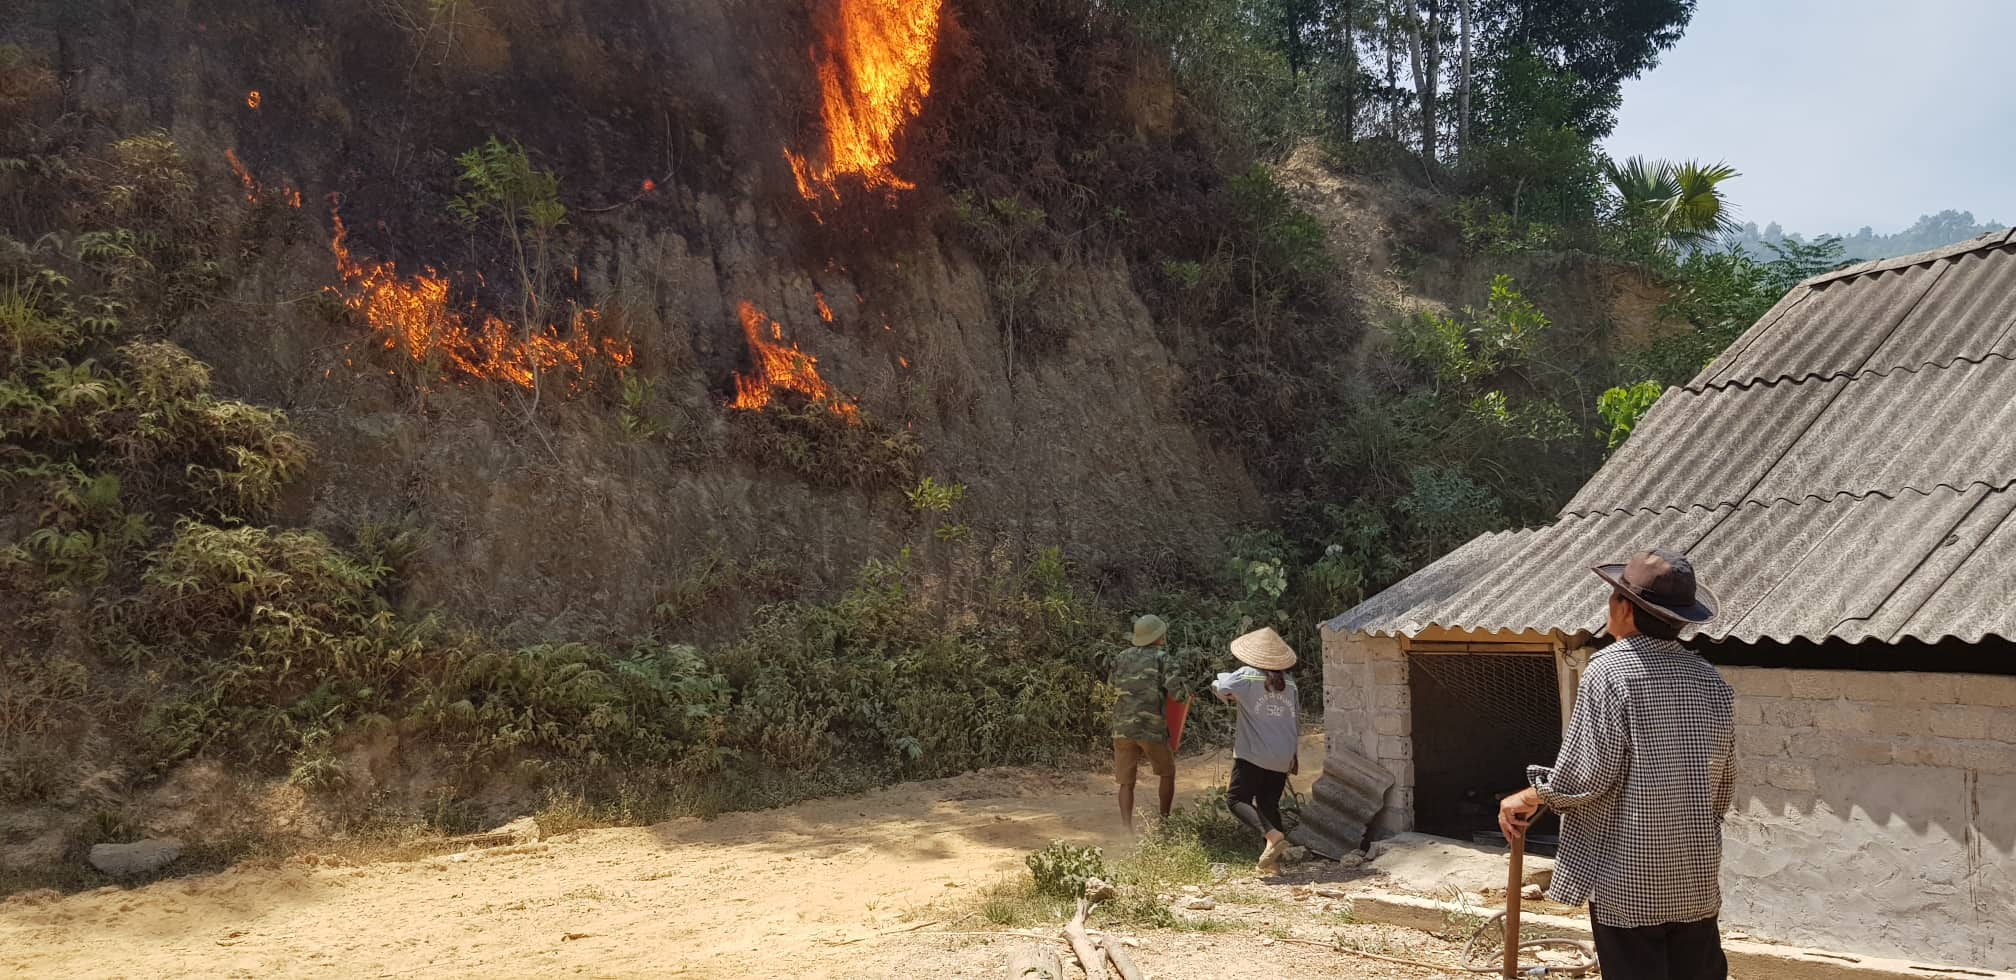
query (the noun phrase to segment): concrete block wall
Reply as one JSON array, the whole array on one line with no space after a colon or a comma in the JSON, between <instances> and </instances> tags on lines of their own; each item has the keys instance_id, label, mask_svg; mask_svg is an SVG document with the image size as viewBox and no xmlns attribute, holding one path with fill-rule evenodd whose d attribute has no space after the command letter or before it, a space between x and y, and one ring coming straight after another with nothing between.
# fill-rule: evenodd
<instances>
[{"instance_id":1,"label":"concrete block wall","mask_svg":"<svg viewBox=\"0 0 2016 980\"><path fill-rule=\"evenodd\" d=\"M1330 747L1346 746L1374 760L1394 775L1395 785L1387 792L1386 804L1373 826L1374 835L1385 836L1412 829L1414 780L1411 733L1411 708L1407 661L1397 638L1365 636L1324 630L1324 725Z\"/></svg>"},{"instance_id":2,"label":"concrete block wall","mask_svg":"<svg viewBox=\"0 0 2016 980\"><path fill-rule=\"evenodd\" d=\"M1730 667L1722 671L1735 690L1738 775L1735 811L1725 824L1724 927L1775 941L1932 963L2016 971L2016 676ZM1380 836L1411 829L1414 817L1414 774L1408 665L1400 640L1324 631L1324 716L1330 747L1347 746L1384 766L1396 779L1373 829Z\"/></svg>"},{"instance_id":3,"label":"concrete block wall","mask_svg":"<svg viewBox=\"0 0 2016 980\"><path fill-rule=\"evenodd\" d=\"M2016 677L1922 673L1723 668L1736 693L1738 770L1736 810L1725 825L1724 926L1776 940L1845 951L1995 969L2016 969Z\"/></svg>"}]
</instances>

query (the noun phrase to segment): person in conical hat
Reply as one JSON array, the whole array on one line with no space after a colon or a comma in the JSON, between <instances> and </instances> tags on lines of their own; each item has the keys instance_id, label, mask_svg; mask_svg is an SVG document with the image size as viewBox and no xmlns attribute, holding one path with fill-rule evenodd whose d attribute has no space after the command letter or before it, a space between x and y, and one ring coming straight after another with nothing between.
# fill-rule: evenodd
<instances>
[{"instance_id":1,"label":"person in conical hat","mask_svg":"<svg viewBox=\"0 0 2016 980\"><path fill-rule=\"evenodd\" d=\"M1233 815L1263 835L1266 843L1257 868L1264 874L1275 874L1287 845L1278 806L1289 776L1296 771L1299 710L1297 687L1287 672L1298 662L1294 651L1273 628L1263 628L1231 640L1230 652L1243 666L1234 671L1219 674L1213 684L1213 693L1238 707L1233 766L1227 800Z\"/></svg>"},{"instance_id":2,"label":"person in conical hat","mask_svg":"<svg viewBox=\"0 0 2016 980\"><path fill-rule=\"evenodd\" d=\"M1113 710L1113 737L1118 798L1123 823L1131 830L1134 810L1134 791L1139 764L1145 758L1158 778L1159 815L1168 818L1173 805L1176 782L1165 707L1167 702L1182 695L1163 654L1169 626L1161 617L1145 614L1134 622L1130 647L1116 655L1110 682L1119 695Z\"/></svg>"}]
</instances>

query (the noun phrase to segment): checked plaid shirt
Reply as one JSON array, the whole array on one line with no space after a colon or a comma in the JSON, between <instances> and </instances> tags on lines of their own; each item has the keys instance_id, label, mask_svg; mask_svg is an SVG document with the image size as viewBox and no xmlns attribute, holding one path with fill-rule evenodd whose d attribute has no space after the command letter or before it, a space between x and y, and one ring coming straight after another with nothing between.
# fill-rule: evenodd
<instances>
[{"instance_id":1,"label":"checked plaid shirt","mask_svg":"<svg viewBox=\"0 0 2016 980\"><path fill-rule=\"evenodd\" d=\"M1599 650L1583 676L1556 765L1528 767L1528 778L1544 803L1562 815L1561 842L1549 897L1567 905L1593 902L1593 915L1600 924L1622 928L1701 921L1719 914L1723 817L1734 803L1733 692L1713 666L1675 641L1634 636Z\"/></svg>"}]
</instances>

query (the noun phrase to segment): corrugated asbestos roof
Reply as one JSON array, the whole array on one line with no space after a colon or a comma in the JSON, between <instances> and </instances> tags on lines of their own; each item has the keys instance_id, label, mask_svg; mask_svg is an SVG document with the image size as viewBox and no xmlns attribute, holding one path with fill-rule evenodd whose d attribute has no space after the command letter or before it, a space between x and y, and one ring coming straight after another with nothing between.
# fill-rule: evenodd
<instances>
[{"instance_id":1,"label":"corrugated asbestos roof","mask_svg":"<svg viewBox=\"0 0 2016 980\"><path fill-rule=\"evenodd\" d=\"M1331 622L1333 630L1410 635L1431 627L1476 631L1594 632L1601 628L1606 587L1587 568L1653 545L1684 550L1722 601L1722 615L1702 633L1737 640L1955 638L1974 643L1991 634L2016 638L2016 283L2016 230L1917 255L1865 264L1814 278L1796 288L1690 384L1667 391L1633 434L1549 527L1484 535Z\"/></svg>"}]
</instances>

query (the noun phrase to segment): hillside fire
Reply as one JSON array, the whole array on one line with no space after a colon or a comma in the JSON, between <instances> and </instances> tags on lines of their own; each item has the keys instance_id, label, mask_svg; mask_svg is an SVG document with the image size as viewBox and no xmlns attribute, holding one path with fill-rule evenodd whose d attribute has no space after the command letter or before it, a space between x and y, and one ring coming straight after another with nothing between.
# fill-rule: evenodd
<instances>
[{"instance_id":1,"label":"hillside fire","mask_svg":"<svg viewBox=\"0 0 2016 980\"><path fill-rule=\"evenodd\" d=\"M897 133L919 113L931 87L930 70L938 39L942 0L838 0L837 28L825 38L826 53L819 66L826 143L822 157L787 152L801 195L814 202L837 194L841 177L857 177L869 188L891 191L914 187L889 169L897 157Z\"/></svg>"},{"instance_id":2,"label":"hillside fire","mask_svg":"<svg viewBox=\"0 0 2016 980\"><path fill-rule=\"evenodd\" d=\"M801 351L795 343L787 347L783 342L783 327L747 300L739 306L739 315L754 366L753 375L735 374L737 395L731 407L746 411L760 411L769 405L778 391L787 391L801 395L850 424L860 424L858 405L844 398L818 375L816 358Z\"/></svg>"},{"instance_id":3,"label":"hillside fire","mask_svg":"<svg viewBox=\"0 0 2016 980\"><path fill-rule=\"evenodd\" d=\"M333 251L343 286L337 292L345 306L361 314L387 350L401 350L417 364L433 365L474 378L505 381L526 389L538 388L543 374L560 370L571 374L567 387L575 390L598 361L621 371L635 362L630 343L596 335L599 313L593 308L575 309L564 331L553 323L524 331L496 316L450 308L450 281L430 266L418 275L402 279L393 263L355 257L347 246L347 231L332 195Z\"/></svg>"}]
</instances>

